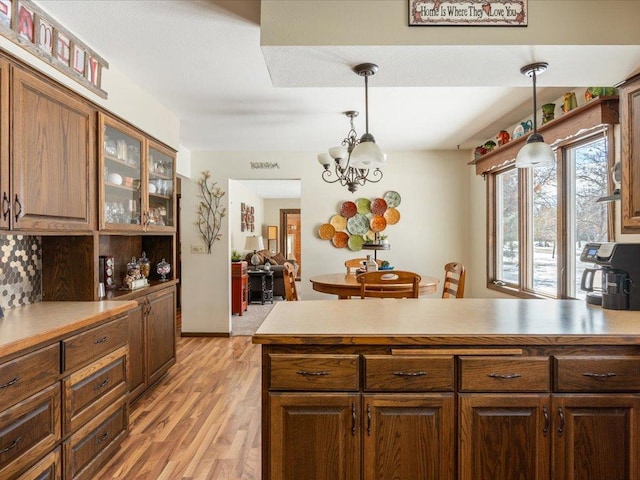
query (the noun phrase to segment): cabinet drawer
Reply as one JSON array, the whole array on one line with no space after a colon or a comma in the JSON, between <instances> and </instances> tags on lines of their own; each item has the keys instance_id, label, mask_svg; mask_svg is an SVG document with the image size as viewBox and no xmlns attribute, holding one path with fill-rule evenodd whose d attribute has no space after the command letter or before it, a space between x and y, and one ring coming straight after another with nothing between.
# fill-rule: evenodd
<instances>
[{"instance_id":1,"label":"cabinet drawer","mask_svg":"<svg viewBox=\"0 0 640 480\"><path fill-rule=\"evenodd\" d=\"M60 383L56 383L10 408L0 413L0 479L11 478L50 451L61 438L60 417Z\"/></svg>"},{"instance_id":2,"label":"cabinet drawer","mask_svg":"<svg viewBox=\"0 0 640 480\"><path fill-rule=\"evenodd\" d=\"M62 471L61 462L61 449L58 447L47 455L41 460L26 472L18 477L17 480L60 480Z\"/></svg>"},{"instance_id":3,"label":"cabinet drawer","mask_svg":"<svg viewBox=\"0 0 640 480\"><path fill-rule=\"evenodd\" d=\"M359 355L334 355L314 354L304 355L270 354L271 369L270 388L274 390L316 390L339 391L354 391L359 389Z\"/></svg>"},{"instance_id":4,"label":"cabinet drawer","mask_svg":"<svg viewBox=\"0 0 640 480\"><path fill-rule=\"evenodd\" d=\"M640 391L640 357L636 356L559 356L555 358L556 378L556 390L563 392L585 392L618 391L633 392Z\"/></svg>"},{"instance_id":5,"label":"cabinet drawer","mask_svg":"<svg viewBox=\"0 0 640 480\"><path fill-rule=\"evenodd\" d=\"M0 412L57 381L60 375L60 344L56 343L0 365Z\"/></svg>"},{"instance_id":6,"label":"cabinet drawer","mask_svg":"<svg viewBox=\"0 0 640 480\"><path fill-rule=\"evenodd\" d=\"M72 432L127 392L127 369L128 347L124 346L67 377L63 381L63 428L66 435Z\"/></svg>"},{"instance_id":7,"label":"cabinet drawer","mask_svg":"<svg viewBox=\"0 0 640 480\"><path fill-rule=\"evenodd\" d=\"M460 391L495 392L546 392L550 390L550 363L548 357L493 357L481 356L475 357L460 357Z\"/></svg>"},{"instance_id":8,"label":"cabinet drawer","mask_svg":"<svg viewBox=\"0 0 640 480\"><path fill-rule=\"evenodd\" d=\"M409 391L413 392L422 391L454 391L454 363L453 356L441 356L433 357L417 356L365 355L365 390L372 391Z\"/></svg>"},{"instance_id":9,"label":"cabinet drawer","mask_svg":"<svg viewBox=\"0 0 640 480\"><path fill-rule=\"evenodd\" d=\"M110 322L77 335L71 337L63 341L64 363L64 371L69 371L79 367L89 362L97 359L123 345L127 342L128 327L126 314Z\"/></svg>"},{"instance_id":10,"label":"cabinet drawer","mask_svg":"<svg viewBox=\"0 0 640 480\"><path fill-rule=\"evenodd\" d=\"M63 443L63 462L65 478L77 480L93 480L97 471L103 463L115 450L126 435L128 428L128 415L126 399L121 399L84 426Z\"/></svg>"}]
</instances>

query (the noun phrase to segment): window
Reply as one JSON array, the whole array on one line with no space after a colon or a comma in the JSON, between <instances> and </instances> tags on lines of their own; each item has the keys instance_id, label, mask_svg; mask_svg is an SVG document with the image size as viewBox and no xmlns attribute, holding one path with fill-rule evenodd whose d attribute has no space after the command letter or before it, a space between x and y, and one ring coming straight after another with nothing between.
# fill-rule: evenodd
<instances>
[{"instance_id":1,"label":"window","mask_svg":"<svg viewBox=\"0 0 640 480\"><path fill-rule=\"evenodd\" d=\"M580 292L580 281L585 265L578 260L585 242L609 241L611 233L612 204L596 202L599 198L608 194L608 174L612 159L608 147L611 142L610 133L600 132L584 138L572 140L561 145L556 152L557 163L553 166L530 169L517 169L512 165L489 175L490 214L489 269L489 287L521 296L544 296L556 298L583 298L584 292Z\"/></svg>"}]
</instances>

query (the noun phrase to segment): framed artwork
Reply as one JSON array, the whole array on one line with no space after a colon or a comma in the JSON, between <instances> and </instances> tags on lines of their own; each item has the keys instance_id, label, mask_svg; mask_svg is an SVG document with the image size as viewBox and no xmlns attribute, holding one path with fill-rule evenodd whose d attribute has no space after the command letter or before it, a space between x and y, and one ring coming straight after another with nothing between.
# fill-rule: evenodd
<instances>
[{"instance_id":1,"label":"framed artwork","mask_svg":"<svg viewBox=\"0 0 640 480\"><path fill-rule=\"evenodd\" d=\"M53 54L53 26L41 18L37 16L38 33L37 46L43 51L49 55Z\"/></svg>"},{"instance_id":2,"label":"framed artwork","mask_svg":"<svg viewBox=\"0 0 640 480\"><path fill-rule=\"evenodd\" d=\"M0 0L0 24L1 24L9 28L11 27L12 3L11 0Z\"/></svg>"},{"instance_id":3,"label":"framed artwork","mask_svg":"<svg viewBox=\"0 0 640 480\"><path fill-rule=\"evenodd\" d=\"M73 69L80 74L84 74L85 68L85 52L80 46L73 44Z\"/></svg>"},{"instance_id":4,"label":"framed artwork","mask_svg":"<svg viewBox=\"0 0 640 480\"><path fill-rule=\"evenodd\" d=\"M18 11L17 30L18 35L32 43L33 43L34 39L34 13L26 8L24 5L21 5Z\"/></svg>"},{"instance_id":5,"label":"framed artwork","mask_svg":"<svg viewBox=\"0 0 640 480\"><path fill-rule=\"evenodd\" d=\"M56 46L55 57L60 61L67 66L69 66L70 60L70 42L69 38L62 33L58 31L56 35Z\"/></svg>"},{"instance_id":6,"label":"framed artwork","mask_svg":"<svg viewBox=\"0 0 640 480\"><path fill-rule=\"evenodd\" d=\"M521 26L526 27L528 23L527 8L527 0L413 0L408 0L409 8L409 26L433 26Z\"/></svg>"}]
</instances>

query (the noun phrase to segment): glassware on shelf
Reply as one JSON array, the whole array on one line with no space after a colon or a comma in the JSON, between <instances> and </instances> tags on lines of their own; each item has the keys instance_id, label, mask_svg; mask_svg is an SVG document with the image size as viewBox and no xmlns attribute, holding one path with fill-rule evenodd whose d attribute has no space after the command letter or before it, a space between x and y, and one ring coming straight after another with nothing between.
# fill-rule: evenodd
<instances>
[{"instance_id":1,"label":"glassware on shelf","mask_svg":"<svg viewBox=\"0 0 640 480\"><path fill-rule=\"evenodd\" d=\"M160 281L163 282L167 281L166 275L170 274L171 268L171 267L169 263L165 261L163 257L162 261L157 264L157 273L162 276L161 277Z\"/></svg>"},{"instance_id":2,"label":"glassware on shelf","mask_svg":"<svg viewBox=\"0 0 640 480\"><path fill-rule=\"evenodd\" d=\"M148 277L150 273L150 261L146 256L146 254L143 250L142 255L138 261L140 273L143 278L148 278Z\"/></svg>"}]
</instances>

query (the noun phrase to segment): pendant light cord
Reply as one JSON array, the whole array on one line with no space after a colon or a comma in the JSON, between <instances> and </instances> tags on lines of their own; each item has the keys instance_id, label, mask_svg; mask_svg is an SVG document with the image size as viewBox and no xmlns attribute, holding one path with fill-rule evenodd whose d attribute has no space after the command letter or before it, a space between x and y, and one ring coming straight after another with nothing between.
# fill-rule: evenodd
<instances>
[{"instance_id":1,"label":"pendant light cord","mask_svg":"<svg viewBox=\"0 0 640 480\"><path fill-rule=\"evenodd\" d=\"M533 88L533 133L537 133L537 101L536 92L537 88L536 87L536 71L534 68L532 72Z\"/></svg>"},{"instance_id":2,"label":"pendant light cord","mask_svg":"<svg viewBox=\"0 0 640 480\"><path fill-rule=\"evenodd\" d=\"M368 114L368 74L364 74L365 80L365 129L367 134L369 133Z\"/></svg>"}]
</instances>

